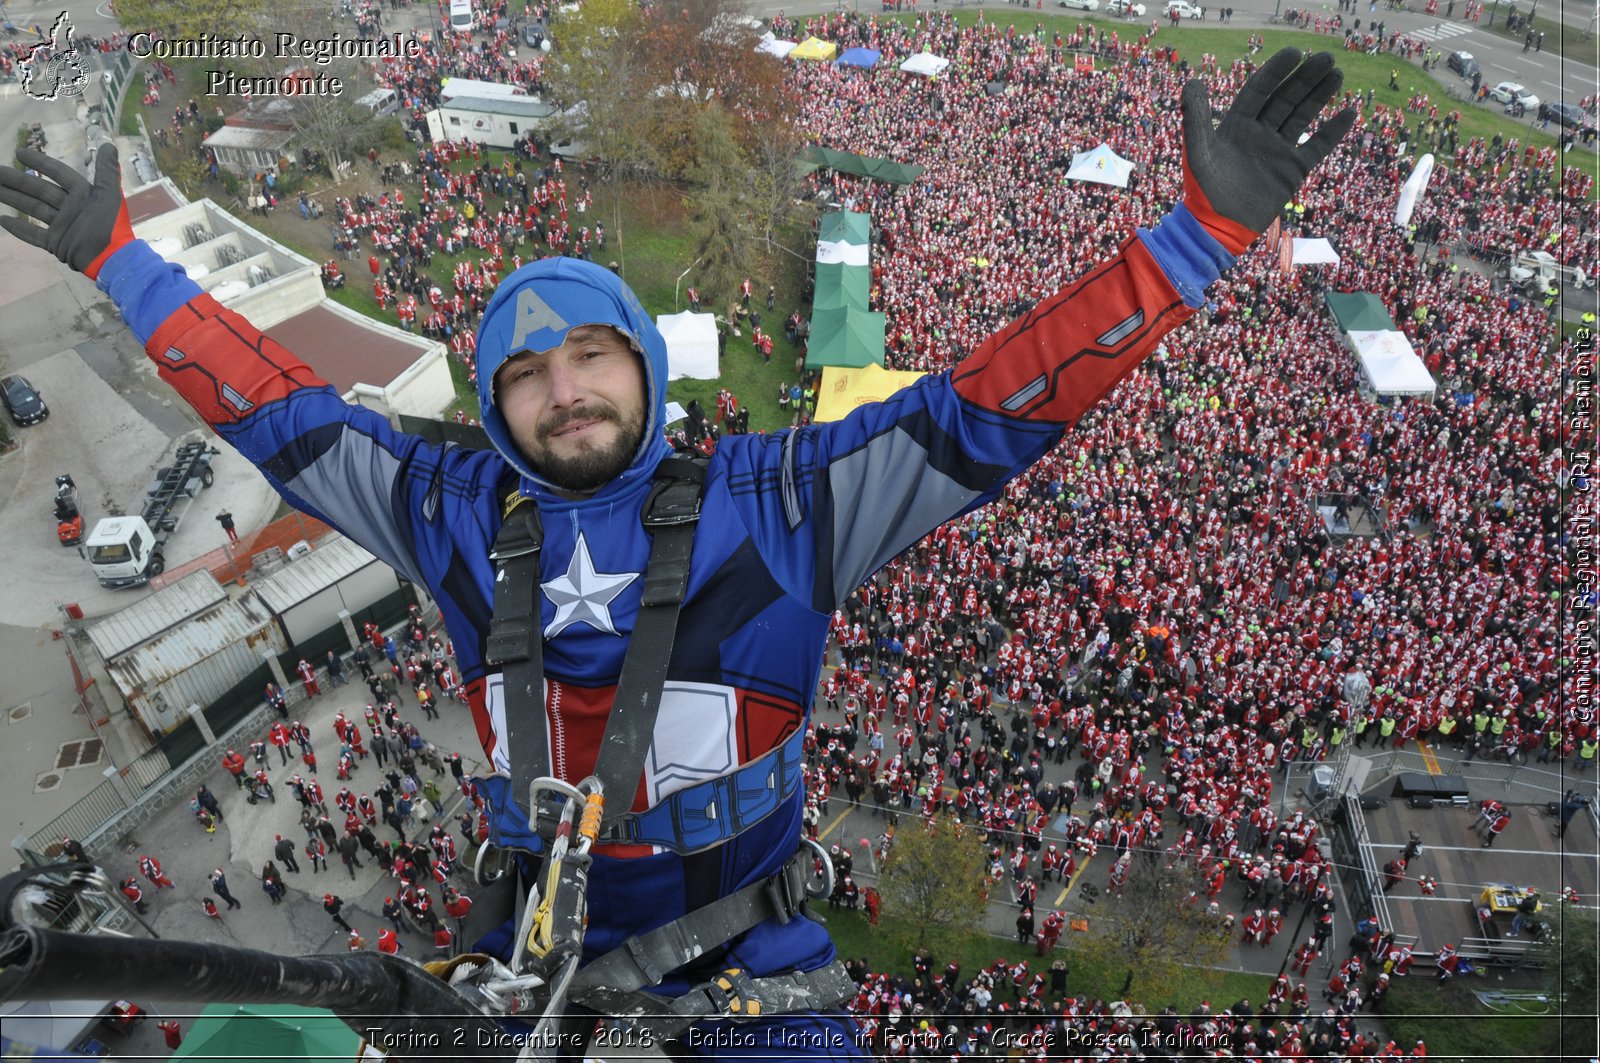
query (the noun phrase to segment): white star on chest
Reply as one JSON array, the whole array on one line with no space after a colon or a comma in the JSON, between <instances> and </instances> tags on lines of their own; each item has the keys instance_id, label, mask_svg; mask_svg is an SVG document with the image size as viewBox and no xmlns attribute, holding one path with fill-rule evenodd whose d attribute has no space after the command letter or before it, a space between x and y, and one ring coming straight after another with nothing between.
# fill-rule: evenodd
<instances>
[{"instance_id":1,"label":"white star on chest","mask_svg":"<svg viewBox=\"0 0 1600 1063\"><path fill-rule=\"evenodd\" d=\"M587 623L597 630L614 635L618 634L612 621L609 605L628 585L638 578L638 573L600 573L596 571L584 537L580 531L567 571L562 576L541 585L542 591L555 606L554 618L544 631L544 638L553 638L573 624Z\"/></svg>"}]
</instances>

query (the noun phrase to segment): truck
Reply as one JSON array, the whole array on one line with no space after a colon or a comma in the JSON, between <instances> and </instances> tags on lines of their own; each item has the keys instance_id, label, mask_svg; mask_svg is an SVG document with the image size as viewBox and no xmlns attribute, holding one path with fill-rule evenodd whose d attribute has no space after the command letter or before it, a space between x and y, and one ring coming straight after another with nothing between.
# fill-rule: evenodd
<instances>
[{"instance_id":1,"label":"truck","mask_svg":"<svg viewBox=\"0 0 1600 1063\"><path fill-rule=\"evenodd\" d=\"M165 570L165 547L197 495L215 480L211 460L220 451L197 440L180 445L170 465L160 468L146 491L140 512L101 518L84 542L84 552L100 584L113 589L142 585Z\"/></svg>"},{"instance_id":2,"label":"truck","mask_svg":"<svg viewBox=\"0 0 1600 1063\"><path fill-rule=\"evenodd\" d=\"M1542 295L1553 282L1572 285L1581 290L1585 290L1593 286L1594 280L1581 266L1565 266L1546 251L1534 251L1517 255L1507 270L1511 282L1532 296Z\"/></svg>"}]
</instances>

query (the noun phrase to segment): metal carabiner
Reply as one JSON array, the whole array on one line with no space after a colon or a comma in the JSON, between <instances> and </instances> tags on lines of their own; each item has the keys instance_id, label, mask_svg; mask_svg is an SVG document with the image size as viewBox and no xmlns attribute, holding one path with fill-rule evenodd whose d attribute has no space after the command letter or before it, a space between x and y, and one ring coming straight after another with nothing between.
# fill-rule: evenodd
<instances>
[{"instance_id":1,"label":"metal carabiner","mask_svg":"<svg viewBox=\"0 0 1600 1063\"><path fill-rule=\"evenodd\" d=\"M512 860L511 850L496 846L487 839L480 844L474 857L473 870L473 879L478 887L485 888L496 882L510 870Z\"/></svg>"},{"instance_id":2,"label":"metal carabiner","mask_svg":"<svg viewBox=\"0 0 1600 1063\"><path fill-rule=\"evenodd\" d=\"M580 951L586 919L589 851L597 837L603 813L603 788L599 779L591 775L576 786L552 777L537 778L529 786L530 817L537 815L538 801L546 794L555 794L565 798L542 874L544 883L542 892L537 882L530 889L519 925L513 969L520 973L544 965L546 977L555 977L547 965Z\"/></svg>"},{"instance_id":3,"label":"metal carabiner","mask_svg":"<svg viewBox=\"0 0 1600 1063\"><path fill-rule=\"evenodd\" d=\"M825 899L831 896L835 882L835 868L828 853L817 840L803 836L801 840L803 846L809 847L816 852L824 872L823 877L824 884L820 891L812 888L817 876L809 874L806 878L806 892L808 897L817 900Z\"/></svg>"}]
</instances>

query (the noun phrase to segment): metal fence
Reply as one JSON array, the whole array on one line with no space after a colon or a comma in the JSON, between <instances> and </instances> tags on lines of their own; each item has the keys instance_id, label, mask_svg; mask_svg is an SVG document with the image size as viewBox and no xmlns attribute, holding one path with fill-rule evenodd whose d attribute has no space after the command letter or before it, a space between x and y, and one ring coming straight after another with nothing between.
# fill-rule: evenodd
<instances>
[{"instance_id":1,"label":"metal fence","mask_svg":"<svg viewBox=\"0 0 1600 1063\"><path fill-rule=\"evenodd\" d=\"M125 90L139 64L126 49L120 49L113 53L115 57L103 75L104 105L107 131L114 136L119 131L120 115Z\"/></svg>"},{"instance_id":2,"label":"metal fence","mask_svg":"<svg viewBox=\"0 0 1600 1063\"><path fill-rule=\"evenodd\" d=\"M66 837L82 839L127 810L128 804L114 783L107 779L41 829L34 832L28 839L28 849L44 858L54 858L60 854L62 840Z\"/></svg>"},{"instance_id":3,"label":"metal fence","mask_svg":"<svg viewBox=\"0 0 1600 1063\"><path fill-rule=\"evenodd\" d=\"M121 769L117 780L107 779L43 827L30 833L18 852L25 863L47 864L59 855L63 837L77 838L92 857L117 845L122 838L154 817L173 799L189 792L219 767L221 755L229 747L243 748L251 737L264 734L272 713L259 696L265 680L254 674L248 678L250 705L233 704L222 714L212 705L205 712L217 735L217 742L206 744L197 726L190 721L173 733L182 733L182 741L165 740L134 758ZM419 595L409 586L375 606L370 615L386 620L385 629L397 636L406 623L407 608ZM304 685L295 681L284 692L291 706L305 699ZM429 600L422 614L430 626L438 621L436 607Z\"/></svg>"},{"instance_id":4,"label":"metal fence","mask_svg":"<svg viewBox=\"0 0 1600 1063\"><path fill-rule=\"evenodd\" d=\"M1340 800L1339 814L1335 818L1335 826L1330 835L1336 865L1344 869L1344 884L1350 900L1352 912L1372 912L1383 927L1393 926L1387 908L1387 896L1382 892L1380 872L1373 860L1365 817L1360 806L1359 794L1347 793Z\"/></svg>"}]
</instances>

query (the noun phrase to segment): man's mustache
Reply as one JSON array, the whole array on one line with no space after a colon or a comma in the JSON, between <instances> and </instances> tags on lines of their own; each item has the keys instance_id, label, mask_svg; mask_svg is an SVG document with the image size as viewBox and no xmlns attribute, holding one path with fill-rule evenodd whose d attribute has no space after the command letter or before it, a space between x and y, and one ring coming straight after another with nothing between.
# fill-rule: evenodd
<instances>
[{"instance_id":1,"label":"man's mustache","mask_svg":"<svg viewBox=\"0 0 1600 1063\"><path fill-rule=\"evenodd\" d=\"M563 413L553 417L539 427L539 438L547 440L564 428L573 423L598 420L611 422L620 425L621 419L619 412L608 404L584 408Z\"/></svg>"}]
</instances>

